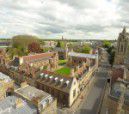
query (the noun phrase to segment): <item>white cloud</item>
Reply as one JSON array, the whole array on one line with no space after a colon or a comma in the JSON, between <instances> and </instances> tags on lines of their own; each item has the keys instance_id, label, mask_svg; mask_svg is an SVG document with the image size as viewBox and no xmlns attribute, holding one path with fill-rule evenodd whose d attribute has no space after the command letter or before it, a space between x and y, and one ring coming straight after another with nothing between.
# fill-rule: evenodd
<instances>
[{"instance_id":1,"label":"white cloud","mask_svg":"<svg viewBox=\"0 0 129 114\"><path fill-rule=\"evenodd\" d=\"M122 28L124 25L128 26L129 24L129 20L127 15L129 15L128 10L128 1L126 0L125 1L121 0L97 0L93 1L89 0L5 0L0 0L0 28L1 26L0 31L7 31L5 32L0 32L0 37L11 37L18 34L32 34L40 36L38 37L53 38L58 38L64 35L64 37L69 38L86 38L90 39L95 38L101 39L103 38L112 39L116 39L118 33Z\"/></svg>"}]
</instances>

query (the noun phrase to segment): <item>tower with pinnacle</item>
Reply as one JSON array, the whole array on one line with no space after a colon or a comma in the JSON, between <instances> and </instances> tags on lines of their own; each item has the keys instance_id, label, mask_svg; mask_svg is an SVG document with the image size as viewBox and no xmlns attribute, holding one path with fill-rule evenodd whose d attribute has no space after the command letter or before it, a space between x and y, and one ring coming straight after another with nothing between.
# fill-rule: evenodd
<instances>
[{"instance_id":1,"label":"tower with pinnacle","mask_svg":"<svg viewBox=\"0 0 129 114\"><path fill-rule=\"evenodd\" d=\"M122 65L124 64L125 55L126 55L128 47L129 39L129 33L126 32L126 27L124 27L123 30L119 35L117 42L117 46L115 56L115 64Z\"/></svg>"}]
</instances>

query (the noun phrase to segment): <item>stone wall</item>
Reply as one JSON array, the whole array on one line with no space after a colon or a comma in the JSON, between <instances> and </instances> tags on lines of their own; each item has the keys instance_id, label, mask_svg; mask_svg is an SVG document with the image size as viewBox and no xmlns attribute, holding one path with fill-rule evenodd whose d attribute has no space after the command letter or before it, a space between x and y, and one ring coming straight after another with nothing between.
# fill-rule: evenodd
<instances>
[{"instance_id":1,"label":"stone wall","mask_svg":"<svg viewBox=\"0 0 129 114\"><path fill-rule=\"evenodd\" d=\"M47 106L41 113L42 114L57 114L57 100L55 99L52 103Z\"/></svg>"}]
</instances>

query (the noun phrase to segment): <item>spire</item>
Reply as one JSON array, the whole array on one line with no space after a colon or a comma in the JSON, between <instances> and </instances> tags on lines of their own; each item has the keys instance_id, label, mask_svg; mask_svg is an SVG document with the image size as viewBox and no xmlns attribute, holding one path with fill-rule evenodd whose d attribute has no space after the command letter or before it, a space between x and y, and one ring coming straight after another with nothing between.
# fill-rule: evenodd
<instances>
[{"instance_id":1,"label":"spire","mask_svg":"<svg viewBox=\"0 0 129 114\"><path fill-rule=\"evenodd\" d=\"M62 40L64 40L63 36L62 35Z\"/></svg>"},{"instance_id":2,"label":"spire","mask_svg":"<svg viewBox=\"0 0 129 114\"><path fill-rule=\"evenodd\" d=\"M126 33L126 27L124 26L122 33Z\"/></svg>"}]
</instances>

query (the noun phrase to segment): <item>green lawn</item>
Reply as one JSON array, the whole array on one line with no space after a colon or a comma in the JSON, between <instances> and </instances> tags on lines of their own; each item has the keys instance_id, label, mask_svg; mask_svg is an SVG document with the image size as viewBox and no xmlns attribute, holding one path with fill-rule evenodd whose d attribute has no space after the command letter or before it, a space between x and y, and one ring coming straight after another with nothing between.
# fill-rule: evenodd
<instances>
[{"instance_id":1,"label":"green lawn","mask_svg":"<svg viewBox=\"0 0 129 114\"><path fill-rule=\"evenodd\" d=\"M62 68L55 71L57 74L64 75L70 75L71 70L69 69L71 68L65 67Z\"/></svg>"},{"instance_id":2,"label":"green lawn","mask_svg":"<svg viewBox=\"0 0 129 114\"><path fill-rule=\"evenodd\" d=\"M63 65L67 63L67 60L59 60L59 63L58 61L59 65Z\"/></svg>"}]
</instances>

